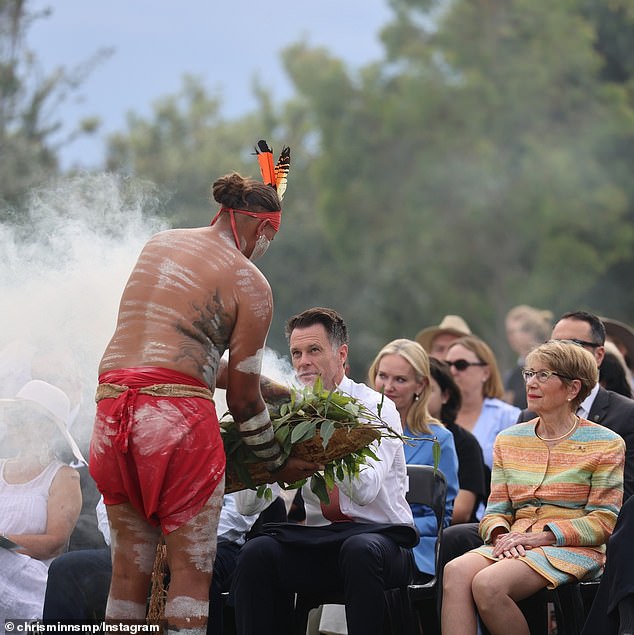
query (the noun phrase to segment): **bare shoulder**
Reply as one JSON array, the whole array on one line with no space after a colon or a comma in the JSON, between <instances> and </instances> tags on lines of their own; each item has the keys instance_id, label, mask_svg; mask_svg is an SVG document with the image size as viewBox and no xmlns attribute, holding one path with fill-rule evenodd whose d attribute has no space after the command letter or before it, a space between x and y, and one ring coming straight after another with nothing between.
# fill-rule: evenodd
<instances>
[{"instance_id":1,"label":"bare shoulder","mask_svg":"<svg viewBox=\"0 0 634 635\"><path fill-rule=\"evenodd\" d=\"M63 465L57 472L53 480L52 487L58 486L59 487L63 487L74 486L76 483L79 487L80 482L80 476L78 471L67 465Z\"/></svg>"},{"instance_id":2,"label":"bare shoulder","mask_svg":"<svg viewBox=\"0 0 634 635\"><path fill-rule=\"evenodd\" d=\"M272 293L270 285L263 273L247 258L242 257L242 259L236 262L233 271L233 283L235 284L236 292L241 295L249 297L271 297Z\"/></svg>"}]
</instances>

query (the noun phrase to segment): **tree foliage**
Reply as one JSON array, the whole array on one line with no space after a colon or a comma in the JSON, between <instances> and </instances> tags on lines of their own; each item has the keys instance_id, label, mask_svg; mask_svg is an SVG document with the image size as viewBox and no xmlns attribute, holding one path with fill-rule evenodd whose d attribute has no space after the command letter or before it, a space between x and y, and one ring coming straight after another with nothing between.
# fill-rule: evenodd
<instances>
[{"instance_id":1,"label":"tree foliage","mask_svg":"<svg viewBox=\"0 0 634 635\"><path fill-rule=\"evenodd\" d=\"M159 102L149 120L130 115L127 130L111 142L108 167L128 170L171 189L174 195L168 212L179 225L209 222L208 187L217 176L234 169L251 175L258 172L246 145L264 136L278 146L289 143L294 151L282 231L262 264L276 295L276 318L271 341L282 349L281 323L289 314L320 303L340 309L353 332L353 371L359 376L380 346L393 337L413 336L421 327L438 322L445 313L459 313L498 350L504 349L502 322L507 309L522 302L559 311L582 307L627 320L634 312L634 301L623 299L633 259L634 86L632 82L634 15L627 0L565 0L555 3L545 0L391 0L393 19L383 29L384 58L354 72L326 50L297 43L284 51L283 62L297 94L280 107L258 86L259 108L255 113L231 122L221 120L219 97L208 97L199 81L186 77L182 93Z\"/></svg>"},{"instance_id":2,"label":"tree foliage","mask_svg":"<svg viewBox=\"0 0 634 635\"><path fill-rule=\"evenodd\" d=\"M9 207L15 208L28 190L58 173L58 155L60 147L74 139L77 135L94 132L99 122L94 118L85 119L61 141L54 141L61 128L59 106L72 94L80 88L81 84L97 63L109 55L107 50L98 51L91 59L73 69L57 68L48 75L43 73L38 60L26 43L26 36L29 29L36 20L48 17L49 11L38 13L30 12L28 0L0 0L0 200L5 215Z\"/></svg>"}]
</instances>

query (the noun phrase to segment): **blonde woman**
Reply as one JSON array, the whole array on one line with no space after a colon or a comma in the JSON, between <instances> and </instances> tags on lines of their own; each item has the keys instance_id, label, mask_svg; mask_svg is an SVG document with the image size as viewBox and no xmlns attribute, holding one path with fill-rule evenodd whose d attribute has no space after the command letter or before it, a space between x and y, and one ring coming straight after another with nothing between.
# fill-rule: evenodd
<instances>
[{"instance_id":1,"label":"blonde woman","mask_svg":"<svg viewBox=\"0 0 634 635\"><path fill-rule=\"evenodd\" d=\"M384 346L374 360L369 370L369 384L393 401L400 416L404 434L415 440L404 445L405 456L407 464L434 465L431 438L436 438L441 446L439 470L446 476L448 487L445 521L446 525L450 523L455 499L458 491L458 462L452 433L429 414L428 403L431 393L430 365L428 355L419 343L408 339L397 339ZM421 535L420 543L414 548L415 561L422 579L434 575L434 550L436 534L436 521L431 509L418 505L412 505L412 511L416 525Z\"/></svg>"}]
</instances>

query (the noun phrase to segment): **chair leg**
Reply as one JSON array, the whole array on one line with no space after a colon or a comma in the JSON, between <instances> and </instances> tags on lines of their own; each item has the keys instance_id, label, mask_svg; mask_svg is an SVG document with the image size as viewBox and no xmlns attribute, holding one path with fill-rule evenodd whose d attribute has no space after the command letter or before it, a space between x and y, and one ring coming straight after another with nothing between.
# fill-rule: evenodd
<instances>
[{"instance_id":1,"label":"chair leg","mask_svg":"<svg viewBox=\"0 0 634 635\"><path fill-rule=\"evenodd\" d=\"M293 627L293 632L297 635L306 635L310 611L320 605L316 604L310 596L298 594L296 597L296 601L294 610Z\"/></svg>"},{"instance_id":2,"label":"chair leg","mask_svg":"<svg viewBox=\"0 0 634 635\"><path fill-rule=\"evenodd\" d=\"M575 583L563 585L556 589L554 595L554 599L556 614L558 635L579 635L584 625L584 607L579 584Z\"/></svg>"}]
</instances>

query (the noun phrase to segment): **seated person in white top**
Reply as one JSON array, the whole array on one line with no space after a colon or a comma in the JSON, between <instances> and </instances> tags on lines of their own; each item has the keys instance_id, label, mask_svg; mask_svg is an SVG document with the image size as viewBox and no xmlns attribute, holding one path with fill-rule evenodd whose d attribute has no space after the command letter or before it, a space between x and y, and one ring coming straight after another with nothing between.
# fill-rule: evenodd
<instances>
[{"instance_id":1,"label":"seated person in white top","mask_svg":"<svg viewBox=\"0 0 634 635\"><path fill-rule=\"evenodd\" d=\"M1 451L12 458L0 460L0 534L21 547L15 550L0 547L0 632L4 632L5 619L41 619L49 564L51 560L65 550L81 509L80 479L77 471L55 458L62 445L76 446L66 430L66 420L71 407L68 398L62 390L41 380L31 380L19 390L15 399L0 399L0 411L2 435Z\"/></svg>"},{"instance_id":2,"label":"seated person in white top","mask_svg":"<svg viewBox=\"0 0 634 635\"><path fill-rule=\"evenodd\" d=\"M285 635L292 632L294 593L333 591L344 595L349 635L369 635L381 633L385 615L384 590L404 585L411 581L415 568L411 548L417 541L411 510L405 498L407 474L402 440L384 438L374 450L380 461L370 461L357 478L337 481L338 495L331 493L331 505L322 507L317 497L305 485L302 491L306 509L306 526L293 525L279 526L248 542L241 551L232 589L238 635ZM374 413L383 396L365 385L353 382L344 373L348 350L347 328L341 317L331 309L313 308L291 318L286 328L293 365L300 383L311 386L319 376L325 389L335 389L359 399ZM395 430L401 432L400 418L393 403L385 398L380 417Z\"/></svg>"}]
</instances>

